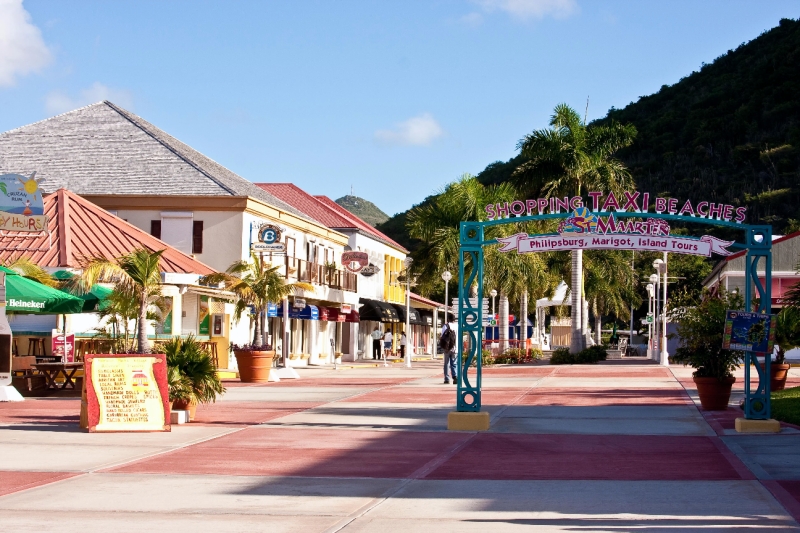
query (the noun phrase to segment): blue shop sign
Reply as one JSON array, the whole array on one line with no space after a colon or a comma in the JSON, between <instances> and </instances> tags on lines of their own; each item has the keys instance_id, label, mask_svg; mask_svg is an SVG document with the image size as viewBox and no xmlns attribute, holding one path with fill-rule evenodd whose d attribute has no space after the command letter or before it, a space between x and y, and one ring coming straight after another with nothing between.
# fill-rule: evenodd
<instances>
[{"instance_id":1,"label":"blue shop sign","mask_svg":"<svg viewBox=\"0 0 800 533\"><path fill-rule=\"evenodd\" d=\"M299 309L289 306L289 318L305 320L319 320L319 311L317 307L313 305L307 305L303 308ZM282 317L283 315L283 305L277 307L277 316Z\"/></svg>"}]
</instances>

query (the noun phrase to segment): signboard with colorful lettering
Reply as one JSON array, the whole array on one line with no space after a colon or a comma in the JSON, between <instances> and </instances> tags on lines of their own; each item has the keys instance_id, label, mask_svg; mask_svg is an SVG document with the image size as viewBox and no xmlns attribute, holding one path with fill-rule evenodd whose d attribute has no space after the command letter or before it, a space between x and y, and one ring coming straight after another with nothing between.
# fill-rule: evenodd
<instances>
[{"instance_id":1,"label":"signboard with colorful lettering","mask_svg":"<svg viewBox=\"0 0 800 533\"><path fill-rule=\"evenodd\" d=\"M35 178L35 172L28 176L12 173L0 174L0 230L4 231L27 232L39 232L47 230L47 218L44 213L42 192L39 188L39 184L44 180Z\"/></svg>"},{"instance_id":2,"label":"signboard with colorful lettering","mask_svg":"<svg viewBox=\"0 0 800 533\"><path fill-rule=\"evenodd\" d=\"M251 228L251 250L255 252L266 252L276 254L282 254L286 252L286 247L285 243L280 242L282 237L282 230L276 225L269 223L263 223L256 225ZM255 236L252 235L255 231Z\"/></svg>"},{"instance_id":3,"label":"signboard with colorful lettering","mask_svg":"<svg viewBox=\"0 0 800 533\"><path fill-rule=\"evenodd\" d=\"M171 431L166 357L160 354L148 355L103 355L85 355L85 378L88 424L89 432L128 432Z\"/></svg>"},{"instance_id":4,"label":"signboard with colorful lettering","mask_svg":"<svg viewBox=\"0 0 800 533\"><path fill-rule=\"evenodd\" d=\"M723 338L723 349L746 351L761 353L772 353L775 337L775 332L772 326L772 315L731 310L727 310Z\"/></svg>"},{"instance_id":5,"label":"signboard with colorful lettering","mask_svg":"<svg viewBox=\"0 0 800 533\"><path fill-rule=\"evenodd\" d=\"M613 193L589 192L590 201L585 205L582 196L558 198L554 197L522 200L487 205L485 211L488 220L537 215L553 215L562 219L556 233L532 236L522 233L498 239L503 252L515 250L519 253L584 249L653 251L706 256L710 257L712 253L724 256L734 253L727 248L734 243L707 235L699 237L671 235L669 222L661 218L653 218L654 215L666 215L679 219L708 219L741 224L746 218L746 207L704 202L694 204L689 199L681 204L676 198L654 198L654 211L650 212L650 193L624 192L624 197L618 199ZM620 217L623 212L638 215Z\"/></svg>"},{"instance_id":6,"label":"signboard with colorful lettering","mask_svg":"<svg viewBox=\"0 0 800 533\"><path fill-rule=\"evenodd\" d=\"M200 295L199 312L199 320L198 335L208 335L209 333L210 320L209 305L209 297L204 295Z\"/></svg>"},{"instance_id":7,"label":"signboard with colorful lettering","mask_svg":"<svg viewBox=\"0 0 800 533\"><path fill-rule=\"evenodd\" d=\"M341 257L341 262L346 269L352 272L357 273L369 265L369 257L368 253L360 251L345 251Z\"/></svg>"}]
</instances>

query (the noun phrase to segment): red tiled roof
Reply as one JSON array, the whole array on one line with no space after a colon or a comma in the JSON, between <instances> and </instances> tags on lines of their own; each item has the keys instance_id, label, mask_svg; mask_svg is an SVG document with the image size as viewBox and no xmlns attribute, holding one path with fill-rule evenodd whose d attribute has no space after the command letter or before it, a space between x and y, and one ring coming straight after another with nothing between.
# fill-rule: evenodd
<instances>
[{"instance_id":1,"label":"red tiled roof","mask_svg":"<svg viewBox=\"0 0 800 533\"><path fill-rule=\"evenodd\" d=\"M0 235L0 262L5 264L20 257L27 257L42 268L69 267L80 268L81 259L101 256L111 260L142 246L150 251L163 250L160 267L163 272L174 273L209 274L216 271L200 262L72 192L62 188L44 198L44 213L48 218L49 235L39 235L33 238L16 235Z\"/></svg>"},{"instance_id":2,"label":"red tiled roof","mask_svg":"<svg viewBox=\"0 0 800 533\"><path fill-rule=\"evenodd\" d=\"M357 228L374 236L388 243L393 247L405 253L409 252L401 245L369 224L347 210L328 197L323 195L319 195L314 197L333 211L355 224Z\"/></svg>"},{"instance_id":3,"label":"red tiled roof","mask_svg":"<svg viewBox=\"0 0 800 533\"><path fill-rule=\"evenodd\" d=\"M372 226L351 213L326 196L312 196L295 185L290 183L255 183L258 187L278 198L330 228L348 228L360 230L372 236L405 253L408 253L402 246Z\"/></svg>"}]
</instances>

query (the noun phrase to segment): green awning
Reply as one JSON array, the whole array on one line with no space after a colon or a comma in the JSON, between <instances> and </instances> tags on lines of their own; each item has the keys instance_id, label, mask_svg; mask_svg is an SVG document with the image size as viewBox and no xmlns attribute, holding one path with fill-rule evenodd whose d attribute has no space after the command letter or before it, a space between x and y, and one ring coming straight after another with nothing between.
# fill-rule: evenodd
<instances>
[{"instance_id":1,"label":"green awning","mask_svg":"<svg viewBox=\"0 0 800 533\"><path fill-rule=\"evenodd\" d=\"M14 270L0 266L0 270L6 273L6 311L27 314L73 314L83 312L84 300L59 290L47 286L21 276Z\"/></svg>"},{"instance_id":2,"label":"green awning","mask_svg":"<svg viewBox=\"0 0 800 533\"><path fill-rule=\"evenodd\" d=\"M90 291L81 295L74 295L84 300L83 312L89 312L104 308L107 304L105 301L114 290L100 285L95 285L91 287ZM68 271L60 270L52 274L53 277L60 280L66 280L74 278L76 275Z\"/></svg>"}]
</instances>

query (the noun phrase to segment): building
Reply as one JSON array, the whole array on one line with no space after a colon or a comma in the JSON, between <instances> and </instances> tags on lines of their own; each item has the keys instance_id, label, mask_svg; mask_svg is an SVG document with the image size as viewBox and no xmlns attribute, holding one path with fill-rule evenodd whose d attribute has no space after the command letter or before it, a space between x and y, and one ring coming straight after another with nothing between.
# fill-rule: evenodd
<instances>
[{"instance_id":1,"label":"building","mask_svg":"<svg viewBox=\"0 0 800 533\"><path fill-rule=\"evenodd\" d=\"M800 273L798 273L798 263L800 259L800 231L786 236L773 236L772 251L771 291L772 307L775 312L783 306L782 299L787 290L800 281ZM711 289L723 288L727 291L738 291L743 295L745 286L745 269L746 251L742 251L726 257L716 264L712 271L703 282L704 288ZM765 280L763 269L757 273L763 284ZM757 297L755 290L752 294Z\"/></svg>"},{"instance_id":2,"label":"building","mask_svg":"<svg viewBox=\"0 0 800 533\"><path fill-rule=\"evenodd\" d=\"M384 332L389 329L393 334L393 351L398 352L399 334L405 329L406 315L406 290L401 278L407 250L387 236L334 202L326 196L315 196L290 183L258 183L257 186L332 229L348 237L347 250L363 252L368 255L369 268L358 272L359 321L348 329L347 343L351 354L355 353L364 358L371 358L372 341L370 334L377 326ZM409 316L411 330L408 334L408 344L417 348L416 353L428 353L431 322L425 322L419 312L418 307L428 305L414 300L412 295Z\"/></svg>"},{"instance_id":3,"label":"building","mask_svg":"<svg viewBox=\"0 0 800 533\"><path fill-rule=\"evenodd\" d=\"M213 273L213 269L66 189L60 189L43 199L44 213L48 218L48 231L28 234L8 232L0 233L0 263L7 264L24 256L49 272L64 271L79 274L85 261L90 258L101 257L112 260L137 248L144 248L150 251L163 250L160 262L162 279L161 294L166 301L166 313L158 328L150 327L149 336L180 334L196 336L200 340L216 343L220 367L226 368L229 336L228 322L234 305L222 303L221 297L230 296L223 291L199 285L198 281L201 276ZM13 330L21 337L19 345L24 347L25 333L31 336L47 336L56 326L56 315L22 315L18 314L10 319ZM97 328L104 326L95 313L66 315L66 328L80 337L93 337L99 334ZM213 302L215 295L219 301Z\"/></svg>"},{"instance_id":4,"label":"building","mask_svg":"<svg viewBox=\"0 0 800 533\"><path fill-rule=\"evenodd\" d=\"M301 291L291 303L290 353L298 357L327 353L330 348L315 345L312 322L320 313L314 302L337 308L343 304L358 305L357 275L338 268L325 268L318 262L325 257L341 257L349 238L239 176L139 117L109 102L104 101L0 134L0 172L12 172L44 178L41 187L47 193L63 188L79 195L183 253L218 271L223 271L236 261L249 260L260 224L271 224L279 229L286 251L284 255L266 254L261 257L277 268L289 281L302 280L314 286L314 291ZM230 323L230 340L243 344L252 338L252 320L245 318ZM277 349L283 349L283 335L275 335L275 321L269 321L273 329L267 332ZM308 306L300 309L303 298Z\"/></svg>"}]
</instances>

